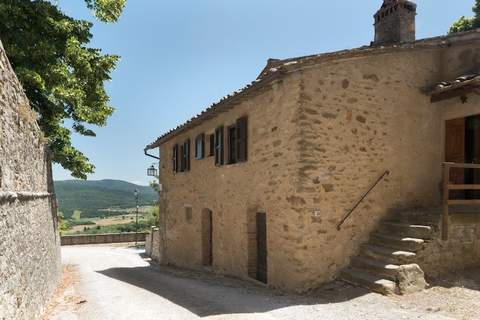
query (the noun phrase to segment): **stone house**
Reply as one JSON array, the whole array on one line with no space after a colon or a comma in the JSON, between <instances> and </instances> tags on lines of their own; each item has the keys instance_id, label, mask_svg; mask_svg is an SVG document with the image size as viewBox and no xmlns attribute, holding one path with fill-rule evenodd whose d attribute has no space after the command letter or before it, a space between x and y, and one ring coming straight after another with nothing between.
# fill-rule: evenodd
<instances>
[{"instance_id":1,"label":"stone house","mask_svg":"<svg viewBox=\"0 0 480 320\"><path fill-rule=\"evenodd\" d=\"M371 45L351 50L280 60L271 59L254 82L221 100L187 122L164 134L146 147L145 152L159 147L160 181L161 185L159 230L152 234L149 244L152 256L161 263L196 269L206 268L221 273L260 281L277 288L301 291L307 290L338 277L386 293L411 291L406 278L415 276L419 287L426 285L423 277L476 264L480 262L480 216L459 211L442 217L444 162L480 163L480 30L415 41L416 4L405 0L386 0L375 16L375 40ZM451 178L457 185L480 183L480 175L469 169L452 169ZM478 199L478 191L452 191L451 199Z\"/></svg>"},{"instance_id":2,"label":"stone house","mask_svg":"<svg viewBox=\"0 0 480 320\"><path fill-rule=\"evenodd\" d=\"M40 319L43 308L56 286L59 279L61 267L60 256L60 239L57 220L56 203L53 191L53 183L49 158L44 139L37 123L37 116L30 108L29 103L0 43L0 319L11 320L24 319L29 320Z\"/></svg>"}]
</instances>

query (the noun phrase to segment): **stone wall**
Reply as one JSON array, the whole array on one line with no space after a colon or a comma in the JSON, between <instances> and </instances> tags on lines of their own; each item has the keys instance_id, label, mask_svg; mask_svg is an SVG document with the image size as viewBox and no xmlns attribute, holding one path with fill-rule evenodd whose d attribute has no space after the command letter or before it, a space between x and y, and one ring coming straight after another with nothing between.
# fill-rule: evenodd
<instances>
[{"instance_id":1,"label":"stone wall","mask_svg":"<svg viewBox=\"0 0 480 320\"><path fill-rule=\"evenodd\" d=\"M161 147L161 163L160 180L163 185L161 196L161 211L166 215L166 252L158 254L163 258L161 262L197 269L202 268L202 212L207 209L212 210L213 224L213 267L217 272L229 274L244 278L248 278L248 265L250 256L248 232L250 220L246 217L260 211L267 212L269 268L269 278L271 283L283 286L292 286L297 282L295 278L298 274L292 253L298 249L295 234L299 234L303 231L297 227L296 214L291 208L291 204L297 201L293 193L295 187L290 183L296 171L297 155L295 148L296 126L294 122L298 89L288 81L278 82L237 105L229 112L223 113L188 132L178 136ZM200 160L191 159L191 168L190 172L172 174L172 148L175 143L183 143L187 138L194 139L200 133L211 134L217 126L234 124L237 118L248 115L248 162L219 166L215 166L213 156ZM165 224L161 220L160 231ZM191 210L191 217L187 212Z\"/></svg>"},{"instance_id":2,"label":"stone wall","mask_svg":"<svg viewBox=\"0 0 480 320\"><path fill-rule=\"evenodd\" d=\"M72 245L98 244L111 243L117 243L136 242L134 241L143 242L146 240L147 233L120 233L104 234L82 235L69 235L61 236L61 246Z\"/></svg>"},{"instance_id":3,"label":"stone wall","mask_svg":"<svg viewBox=\"0 0 480 320\"><path fill-rule=\"evenodd\" d=\"M425 245L425 249L417 253L418 257L418 263L425 273L427 277L438 277L445 273L480 266L480 213L457 213L450 216L449 236L447 241L442 241L441 230L441 220L435 221L436 228L433 240Z\"/></svg>"},{"instance_id":4,"label":"stone wall","mask_svg":"<svg viewBox=\"0 0 480 320\"><path fill-rule=\"evenodd\" d=\"M29 104L0 44L0 319L38 319L46 302L56 286L60 271L60 239L57 227L57 216L53 209L55 205L55 199L51 194L52 190L48 187L52 179L43 137L36 122L36 115L31 111Z\"/></svg>"},{"instance_id":5,"label":"stone wall","mask_svg":"<svg viewBox=\"0 0 480 320\"><path fill-rule=\"evenodd\" d=\"M297 254L301 259L305 269L300 287L306 288L334 279L340 270L349 265L349 259L358 252L359 245L365 242L379 220L387 214L417 207L437 207L441 202L442 163L444 159L445 120L480 113L478 96L472 95L467 103L461 103L460 99L453 99L440 104L433 104L423 90L445 79L453 79L461 74L475 69L480 63L480 51L478 41L474 44L460 43L451 47L426 50L420 49L322 64L303 73L298 80L298 86L304 88L299 100L299 148L301 156L296 184L298 198L302 200L297 207L304 218L304 231L307 236L302 239L303 247ZM367 191L381 174L387 170L391 172L388 178L381 182L358 207L340 231L336 229L337 223Z\"/></svg>"},{"instance_id":6,"label":"stone wall","mask_svg":"<svg viewBox=\"0 0 480 320\"><path fill-rule=\"evenodd\" d=\"M464 104L455 99L433 105L424 90L441 81L452 79L465 72L470 72L480 64L479 35L471 33L467 42L462 37L449 39L449 46L444 46L441 39L421 42L414 46L395 49L391 48L341 55L298 66L298 61L291 60L285 68L285 76L268 87L244 99L227 112L223 112L162 144L160 179L162 183L161 210L167 220L160 221L166 242L158 247L167 249L161 254L163 262L191 268L202 268L202 211L209 208L213 213L213 267L215 271L246 278L251 272L252 255L250 243L253 215L259 211L267 213L268 281L274 287L304 291L335 278L357 252L379 220L388 214L410 208L437 206L440 202L441 164L444 158L445 119L478 113L478 97L472 97ZM249 120L249 157L247 162L216 167L212 156L202 160L192 160L190 172L173 174L172 169L172 148L175 143L181 144L189 137L192 141L200 133L210 134L219 125L228 126L245 114ZM392 173L366 198L340 231L336 225L386 169Z\"/></svg>"}]
</instances>

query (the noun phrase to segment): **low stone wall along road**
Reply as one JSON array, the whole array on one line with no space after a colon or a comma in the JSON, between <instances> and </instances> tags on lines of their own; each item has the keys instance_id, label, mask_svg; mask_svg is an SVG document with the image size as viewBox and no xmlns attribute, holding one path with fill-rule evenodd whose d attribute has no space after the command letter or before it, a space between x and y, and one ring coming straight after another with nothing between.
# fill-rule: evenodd
<instances>
[{"instance_id":1,"label":"low stone wall along road","mask_svg":"<svg viewBox=\"0 0 480 320\"><path fill-rule=\"evenodd\" d=\"M46 319L53 320L120 320L124 319L146 320L217 319L237 319L241 320L260 319L300 320L359 319L429 319L433 320L458 319L479 319L479 306L480 296L475 285L480 282L461 282L470 288L450 288L451 284L423 291L411 297L387 297L337 282L328 285L306 296L281 293L250 282L228 278L222 276L150 265L142 250L121 245L62 246L63 262L66 265L63 284L63 297L57 294ZM462 307L455 308L456 301L463 303ZM480 274L477 270L468 274Z\"/></svg>"},{"instance_id":2,"label":"low stone wall along road","mask_svg":"<svg viewBox=\"0 0 480 320\"><path fill-rule=\"evenodd\" d=\"M97 244L122 243L139 241L137 242L144 242L146 239L147 233L136 233L121 233L103 234L81 235L67 235L61 236L61 245L74 245Z\"/></svg>"}]
</instances>

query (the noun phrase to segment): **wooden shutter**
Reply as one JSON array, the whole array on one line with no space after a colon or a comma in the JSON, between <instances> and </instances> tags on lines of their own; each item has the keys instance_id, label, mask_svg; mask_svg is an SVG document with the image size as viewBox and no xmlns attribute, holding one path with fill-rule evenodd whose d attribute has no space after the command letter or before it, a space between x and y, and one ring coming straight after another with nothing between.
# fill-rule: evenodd
<instances>
[{"instance_id":1,"label":"wooden shutter","mask_svg":"<svg viewBox=\"0 0 480 320\"><path fill-rule=\"evenodd\" d=\"M228 127L227 132L227 155L228 153L227 159L227 163L232 164L237 162L237 130L236 125L233 125Z\"/></svg>"},{"instance_id":2,"label":"wooden shutter","mask_svg":"<svg viewBox=\"0 0 480 320\"><path fill-rule=\"evenodd\" d=\"M465 163L465 147L466 125L465 118L455 119L446 121L446 129L445 152L445 161L450 162ZM465 169L461 168L452 168L450 175L450 181L456 184L465 184ZM453 199L465 199L465 190L451 190L449 196Z\"/></svg>"},{"instance_id":3,"label":"wooden shutter","mask_svg":"<svg viewBox=\"0 0 480 320\"><path fill-rule=\"evenodd\" d=\"M247 161L248 153L248 119L246 116L238 119L236 124L237 130L237 151L237 161L239 162L243 162Z\"/></svg>"},{"instance_id":4,"label":"wooden shutter","mask_svg":"<svg viewBox=\"0 0 480 320\"><path fill-rule=\"evenodd\" d=\"M190 158L191 152L190 153L191 146L191 142L189 138L185 143L185 158L186 156L185 163L185 171L189 171L190 169Z\"/></svg>"},{"instance_id":5,"label":"wooden shutter","mask_svg":"<svg viewBox=\"0 0 480 320\"><path fill-rule=\"evenodd\" d=\"M178 172L178 144L176 144L173 146L172 155L172 165L173 171L174 173Z\"/></svg>"},{"instance_id":6,"label":"wooden shutter","mask_svg":"<svg viewBox=\"0 0 480 320\"><path fill-rule=\"evenodd\" d=\"M225 154L224 145L224 127L223 126L219 127L215 130L215 164L218 165L223 165L224 163L224 152Z\"/></svg>"},{"instance_id":7,"label":"wooden shutter","mask_svg":"<svg viewBox=\"0 0 480 320\"><path fill-rule=\"evenodd\" d=\"M205 134L199 134L195 140L195 159L203 159L205 156Z\"/></svg>"},{"instance_id":8,"label":"wooden shutter","mask_svg":"<svg viewBox=\"0 0 480 320\"><path fill-rule=\"evenodd\" d=\"M180 160L180 166L179 171L182 172L185 170L185 153L184 144L183 144L179 146Z\"/></svg>"},{"instance_id":9,"label":"wooden shutter","mask_svg":"<svg viewBox=\"0 0 480 320\"><path fill-rule=\"evenodd\" d=\"M209 137L209 156L214 156L215 152L215 136L214 134L210 134Z\"/></svg>"}]
</instances>

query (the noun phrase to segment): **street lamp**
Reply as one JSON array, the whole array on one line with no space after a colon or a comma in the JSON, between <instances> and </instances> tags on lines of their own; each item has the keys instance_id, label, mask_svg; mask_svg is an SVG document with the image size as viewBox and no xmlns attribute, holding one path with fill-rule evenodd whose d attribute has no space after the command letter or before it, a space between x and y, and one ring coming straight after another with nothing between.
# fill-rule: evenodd
<instances>
[{"instance_id":1,"label":"street lamp","mask_svg":"<svg viewBox=\"0 0 480 320\"><path fill-rule=\"evenodd\" d=\"M154 165L151 165L147 170L147 176L156 177L158 176L158 171Z\"/></svg>"},{"instance_id":2,"label":"street lamp","mask_svg":"<svg viewBox=\"0 0 480 320\"><path fill-rule=\"evenodd\" d=\"M135 241L135 245L137 248L138 230L138 223L139 205L139 190L137 189L134 190L134 194L136 201L136 224Z\"/></svg>"}]
</instances>

